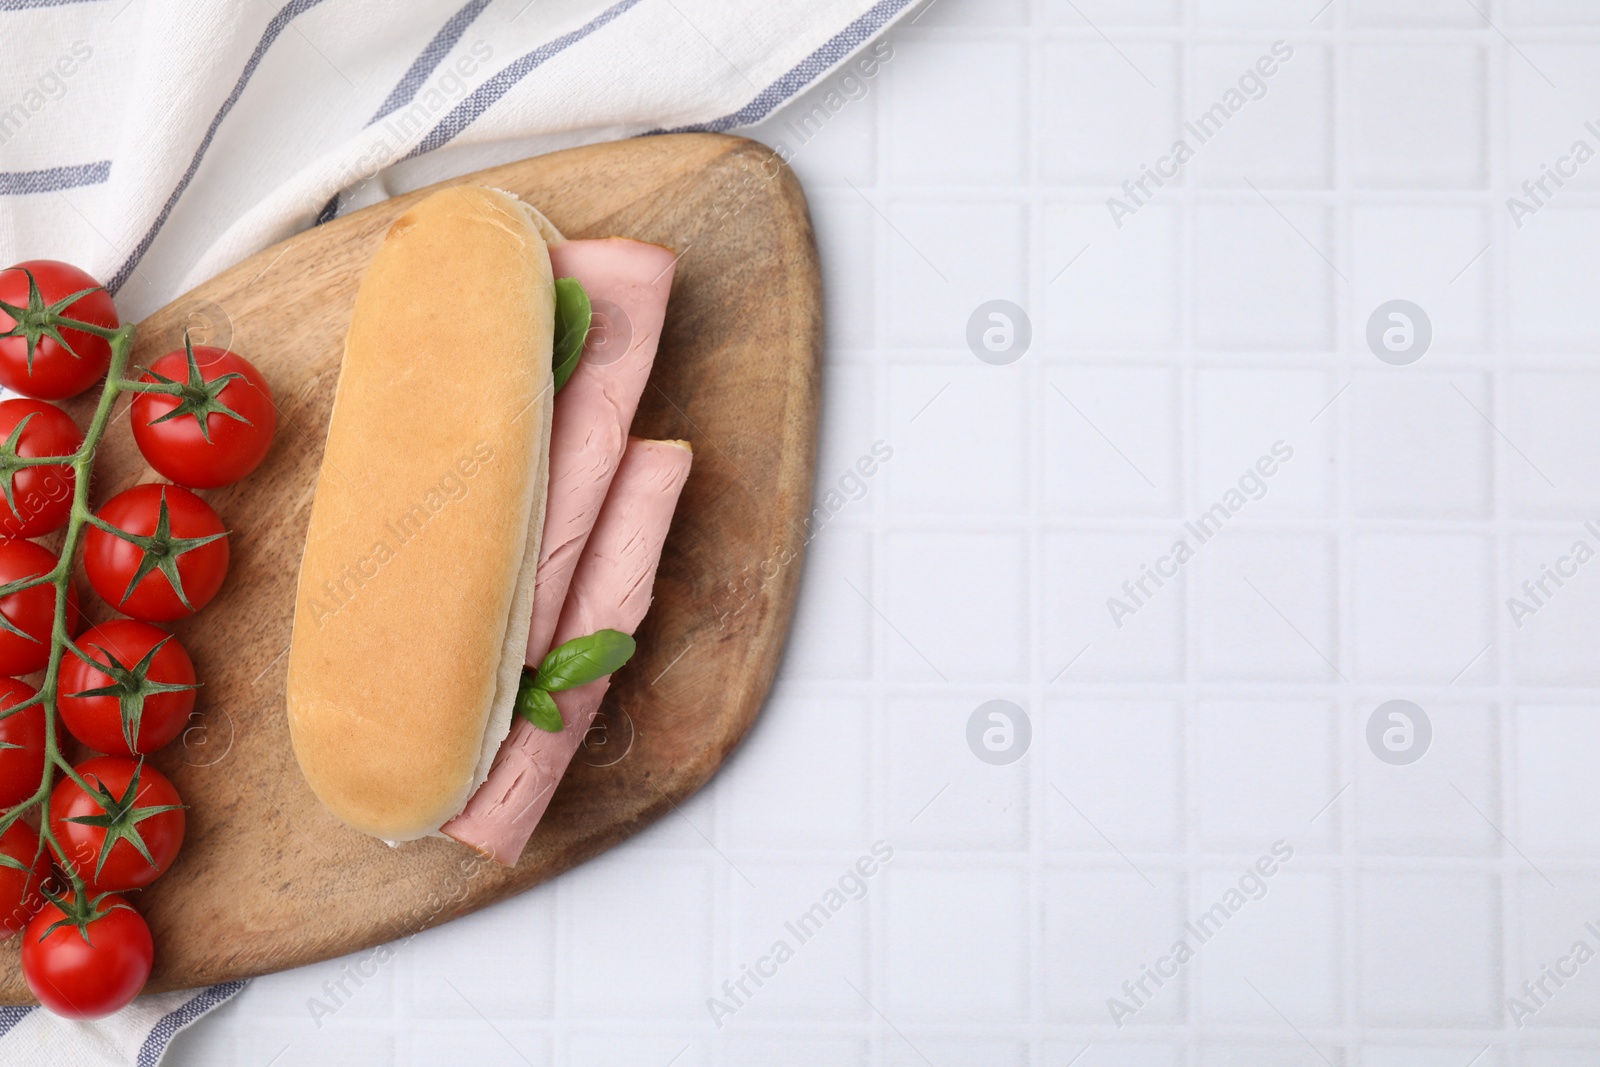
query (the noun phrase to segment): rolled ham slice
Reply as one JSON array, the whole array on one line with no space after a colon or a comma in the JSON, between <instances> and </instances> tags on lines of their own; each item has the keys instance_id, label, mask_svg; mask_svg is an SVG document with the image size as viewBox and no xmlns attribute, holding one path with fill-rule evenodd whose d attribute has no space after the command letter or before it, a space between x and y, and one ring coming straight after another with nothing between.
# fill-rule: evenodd
<instances>
[{"instance_id":1,"label":"rolled ham slice","mask_svg":"<svg viewBox=\"0 0 1600 1067\"><path fill-rule=\"evenodd\" d=\"M611 488L578 563L554 635L554 645L607 628L633 634L647 612L664 541L693 456L686 442L631 439L611 483ZM564 730L549 733L517 717L486 778L460 815L444 825L442 832L506 865L514 865L550 801L561 778L581 744L609 686L609 676L586 685L552 694L562 715Z\"/></svg>"},{"instance_id":2,"label":"rolled ham slice","mask_svg":"<svg viewBox=\"0 0 1600 1067\"><path fill-rule=\"evenodd\" d=\"M657 350L676 261L674 253L665 247L621 238L567 241L549 248L554 278L575 277L588 293L594 310L594 326L578 366L555 400L549 457L549 489L525 663L537 667L549 649L578 560L599 514L627 442L629 430Z\"/></svg>"}]
</instances>

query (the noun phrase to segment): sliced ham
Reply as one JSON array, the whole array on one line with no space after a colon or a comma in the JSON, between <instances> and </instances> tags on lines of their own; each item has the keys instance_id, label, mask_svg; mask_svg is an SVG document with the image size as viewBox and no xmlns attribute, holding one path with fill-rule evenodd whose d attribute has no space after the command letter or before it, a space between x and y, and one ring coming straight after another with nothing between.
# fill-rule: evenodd
<instances>
[{"instance_id":1,"label":"sliced ham","mask_svg":"<svg viewBox=\"0 0 1600 1067\"><path fill-rule=\"evenodd\" d=\"M689 471L692 455L685 442L630 439L602 508L578 563L554 633L554 645L607 628L633 634L647 612L663 545L678 498ZM553 693L565 728L549 733L517 717L485 781L459 816L444 825L443 832L506 865L515 864L590 727L610 682L608 677L577 688Z\"/></svg>"},{"instance_id":2,"label":"sliced ham","mask_svg":"<svg viewBox=\"0 0 1600 1067\"><path fill-rule=\"evenodd\" d=\"M676 261L673 251L661 246L620 238L568 241L549 248L554 277L575 277L588 293L595 311L594 327L579 365L555 400L549 457L549 488L526 661L536 667L549 650L573 574L627 443L628 432L656 355Z\"/></svg>"}]
</instances>

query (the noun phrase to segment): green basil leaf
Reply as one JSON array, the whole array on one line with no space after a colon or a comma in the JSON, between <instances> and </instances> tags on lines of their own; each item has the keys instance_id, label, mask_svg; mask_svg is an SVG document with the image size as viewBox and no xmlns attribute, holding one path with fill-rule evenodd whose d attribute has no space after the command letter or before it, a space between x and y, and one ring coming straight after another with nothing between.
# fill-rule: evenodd
<instances>
[{"instance_id":1,"label":"green basil leaf","mask_svg":"<svg viewBox=\"0 0 1600 1067\"><path fill-rule=\"evenodd\" d=\"M612 674L627 662L637 648L633 637L613 629L602 629L592 634L573 639L552 650L540 665L536 684L547 691L563 690L583 685Z\"/></svg>"},{"instance_id":2,"label":"green basil leaf","mask_svg":"<svg viewBox=\"0 0 1600 1067\"><path fill-rule=\"evenodd\" d=\"M556 297L553 356L554 391L559 391L566 383L578 365L592 320L591 302L581 284L574 278L562 278L555 281Z\"/></svg>"},{"instance_id":3,"label":"green basil leaf","mask_svg":"<svg viewBox=\"0 0 1600 1067\"><path fill-rule=\"evenodd\" d=\"M550 732L559 732L564 728L560 712L549 692L539 686L532 671L524 668L514 704L515 712L538 728Z\"/></svg>"}]
</instances>

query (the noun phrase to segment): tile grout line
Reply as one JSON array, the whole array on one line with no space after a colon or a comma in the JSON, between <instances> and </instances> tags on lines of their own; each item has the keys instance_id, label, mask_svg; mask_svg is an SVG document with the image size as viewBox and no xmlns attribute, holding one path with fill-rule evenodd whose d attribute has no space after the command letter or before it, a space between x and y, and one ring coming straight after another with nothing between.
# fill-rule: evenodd
<instances>
[{"instance_id":1,"label":"tile grout line","mask_svg":"<svg viewBox=\"0 0 1600 1067\"><path fill-rule=\"evenodd\" d=\"M1048 797L1043 784L1049 775L1047 756L1056 725L1042 678L1045 671L1043 605L1033 582L1024 580L1025 609L1029 623L1029 653L1026 665L1027 702L1033 725L1030 748L1017 767L1026 777L1027 838L1030 856L1026 898L1029 906L1027 947L1028 979L1026 1013L1028 1032L1023 1054L1032 1067L1044 1067L1044 1057L1036 1039L1047 1015L1045 1002L1047 915L1049 904L1042 861L1047 842ZM1024 370L1032 402L1025 401L1028 529L1024 575L1044 573L1043 505L1046 467L1055 459L1047 454L1047 385L1049 371L1041 347L1015 367ZM1045 203L1038 138L1026 135L1025 164L1030 193L1025 215L1023 291L1016 296L1019 302L1032 303L1031 294L1042 291L1037 282L1049 268L1044 261L1045 243L1036 236L1044 232ZM1029 0L1024 59L1026 65L1024 130L1030 132L1040 127L1043 61L1040 42L1041 0Z\"/></svg>"},{"instance_id":2,"label":"tile grout line","mask_svg":"<svg viewBox=\"0 0 1600 1067\"><path fill-rule=\"evenodd\" d=\"M1360 967L1360 872L1354 861L1358 846L1355 831L1359 784L1340 802L1332 824L1341 865L1336 883L1337 935L1340 939L1338 1012L1346 1057L1354 1053L1359 1064L1362 975ZM1334 504L1337 527L1334 547L1338 648L1335 657L1357 678L1352 590L1355 584L1354 467L1351 458L1356 405L1360 396L1337 406L1331 426L1334 451ZM1346 94L1355 90L1349 47L1342 43L1330 46L1329 81L1331 178L1339 200L1334 207L1335 259L1343 258L1355 277L1353 217L1349 207L1352 183L1347 157L1352 142L1351 111ZM1356 783L1360 754L1354 727L1359 715L1350 684L1337 687L1331 705L1336 734L1334 754L1338 788L1344 779ZM1343 389L1345 373L1354 383L1357 369L1343 366L1345 353L1356 351L1352 328L1359 313L1353 282L1340 288L1333 281L1333 349L1331 389ZM1341 2L1329 13L1342 28L1348 12Z\"/></svg>"},{"instance_id":3,"label":"tile grout line","mask_svg":"<svg viewBox=\"0 0 1600 1067\"><path fill-rule=\"evenodd\" d=\"M873 761L871 773L872 804L878 833L893 845L897 830L889 825L892 809L889 768L894 764L885 689L890 674L886 627L881 617L871 618L872 665L869 701L874 744L881 758ZM866 991L877 1003L885 986L885 934L888 910L886 896L894 893L891 871L883 888L869 902L864 962ZM873 124L874 142L872 188L875 199L883 195L889 168L887 131L889 103L895 92L894 71L888 71L884 90L874 100ZM881 492L871 501L873 524L870 561L870 587L881 604L886 586L887 518L890 512ZM890 383L893 366L879 359L874 362L874 421L881 432L873 436L892 441L896 432L890 401ZM880 305L889 290L885 268L885 235L877 220L871 220L868 244L875 295ZM887 1030L872 1012L859 1016L862 1036L868 1043L868 1058L873 1067L882 1067ZM873 352L880 353L885 347L883 316L873 315L871 321ZM892 470L883 492L893 492Z\"/></svg>"},{"instance_id":4,"label":"tile grout line","mask_svg":"<svg viewBox=\"0 0 1600 1067\"><path fill-rule=\"evenodd\" d=\"M1177 765L1183 768L1186 808L1182 832L1183 862L1177 894L1185 911L1176 917L1180 927L1202 908L1200 878L1203 861L1199 831L1201 807L1199 760L1200 699L1195 685L1199 651L1199 608L1194 573L1186 568L1177 592L1183 597L1182 697L1178 705L1182 741ZM1199 508L1199 383L1194 355L1197 345L1195 277L1198 258L1196 210L1187 199L1179 199L1179 277L1174 289L1179 303L1178 404L1180 423L1177 444L1179 451L1174 468L1181 480L1177 495L1180 523ZM1199 98L1192 42L1197 16L1193 4L1183 4L1184 40L1177 50L1178 129ZM1184 1025L1184 1060L1187 1065L1197 1065L1201 1054L1195 1043L1198 994L1193 969L1186 969L1179 992L1183 998L1179 1017ZM1194 177L1186 172L1173 191L1187 195Z\"/></svg>"},{"instance_id":5,"label":"tile grout line","mask_svg":"<svg viewBox=\"0 0 1600 1067\"><path fill-rule=\"evenodd\" d=\"M1503 41L1494 40L1483 50L1485 166L1491 188L1507 187L1512 147L1508 107L1511 97L1509 50ZM1492 353L1514 351L1509 308L1506 245L1511 238L1506 218L1497 210L1488 217L1491 246L1484 260L1490 303L1488 348ZM1491 437L1490 467L1492 482L1491 570L1502 589L1512 588L1512 541L1507 520L1513 510L1505 442ZM1517 780L1509 760L1514 742L1515 722L1510 703L1498 700L1491 707L1499 739L1495 794L1500 822L1515 831L1518 825L1514 791L1508 787ZM1504 995L1509 983L1509 969L1518 954L1520 929L1512 913L1518 898L1515 875L1508 877L1502 868L1495 878L1500 925L1497 993ZM1506 615L1498 610L1491 595L1492 631L1496 644L1492 668L1500 691L1515 691L1516 674ZM1481 377L1497 420L1505 420L1509 412L1510 387L1504 363L1496 362ZM1505 1017L1501 1048L1508 1050L1513 1065L1521 1065L1524 1056L1520 1035ZM1489 0L1489 7L1497 22L1504 18L1504 2ZM1495 842L1495 853L1505 858L1504 842Z\"/></svg>"}]
</instances>

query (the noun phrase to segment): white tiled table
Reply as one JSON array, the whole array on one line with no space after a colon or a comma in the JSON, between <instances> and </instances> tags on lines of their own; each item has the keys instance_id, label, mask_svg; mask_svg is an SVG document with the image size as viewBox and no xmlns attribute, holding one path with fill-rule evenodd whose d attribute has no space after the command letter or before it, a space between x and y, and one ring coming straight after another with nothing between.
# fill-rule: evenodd
<instances>
[{"instance_id":1,"label":"white tiled table","mask_svg":"<svg viewBox=\"0 0 1600 1067\"><path fill-rule=\"evenodd\" d=\"M1589 163L1518 229L1505 202L1600 120L1600 5L1588 0L1331 0L1118 0L943 0L891 36L893 54L870 82L832 85L846 102L796 151L823 249L830 304L820 489L849 498L812 543L791 647L769 706L741 752L682 813L551 885L403 944L330 1018L315 1020L307 1003L362 957L262 979L176 1044L171 1064L541 1064L1132 1067L1576 1067L1600 1062L1600 959L1586 963L1519 1029L1506 1003L1600 921L1600 561L1586 564L1519 627L1505 603L1600 519L1600 161ZM1156 195L1115 227L1105 198L1156 160L1279 39L1294 53ZM1280 440L1294 455L1118 629L1106 606ZM706 1002L762 956L878 840L895 854L719 1029ZM1281 840L1294 852L1191 958L1118 1029L1107 1007ZM964 341L969 314L996 297L1027 309L1033 345L1008 366L980 363ZM1432 320L1432 348L1409 367L1381 363L1365 339L1372 310L1402 297ZM1391 698L1423 706L1434 734L1420 762L1390 766L1368 748L1367 717ZM1021 760L992 767L967 748L968 715L993 698L1026 708L1033 738ZM826 87L755 133L794 150L796 114L824 101ZM848 472L881 439L894 456L859 483Z\"/></svg>"}]
</instances>

